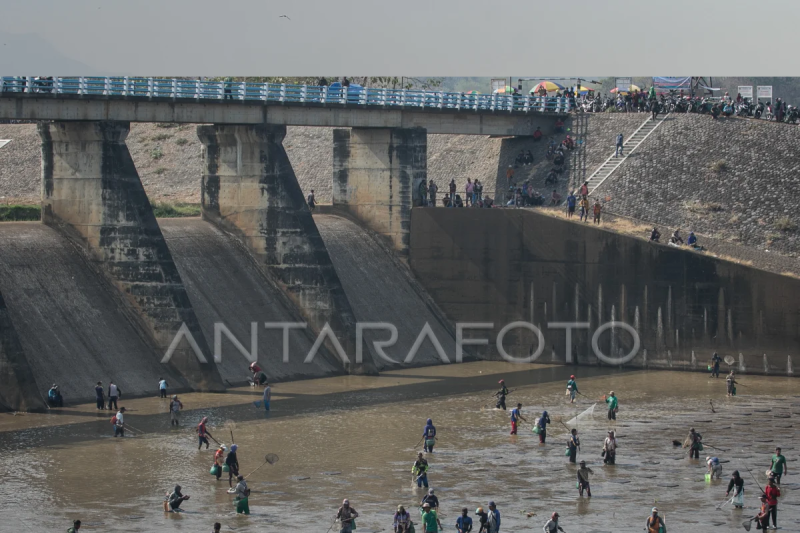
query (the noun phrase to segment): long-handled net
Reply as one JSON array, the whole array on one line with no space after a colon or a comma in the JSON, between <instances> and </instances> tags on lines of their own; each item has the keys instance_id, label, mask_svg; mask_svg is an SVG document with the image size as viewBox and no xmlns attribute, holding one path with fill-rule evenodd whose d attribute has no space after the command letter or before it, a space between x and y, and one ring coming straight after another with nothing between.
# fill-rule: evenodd
<instances>
[{"instance_id":1,"label":"long-handled net","mask_svg":"<svg viewBox=\"0 0 800 533\"><path fill-rule=\"evenodd\" d=\"M579 422L592 417L595 408L597 404L596 403L568 421L567 420L566 425L570 426L571 425L575 425Z\"/></svg>"},{"instance_id":2,"label":"long-handled net","mask_svg":"<svg viewBox=\"0 0 800 533\"><path fill-rule=\"evenodd\" d=\"M245 479L254 473L267 464L273 465L278 462L279 458L276 454L270 453L265 455L264 459L264 463L262 463L259 467L252 471L244 477Z\"/></svg>"},{"instance_id":3,"label":"long-handled net","mask_svg":"<svg viewBox=\"0 0 800 533\"><path fill-rule=\"evenodd\" d=\"M230 419L225 422L224 426L228 429L229 429L231 437L231 443L235 443L234 435L233 434L233 430L236 429L236 422Z\"/></svg>"}]
</instances>

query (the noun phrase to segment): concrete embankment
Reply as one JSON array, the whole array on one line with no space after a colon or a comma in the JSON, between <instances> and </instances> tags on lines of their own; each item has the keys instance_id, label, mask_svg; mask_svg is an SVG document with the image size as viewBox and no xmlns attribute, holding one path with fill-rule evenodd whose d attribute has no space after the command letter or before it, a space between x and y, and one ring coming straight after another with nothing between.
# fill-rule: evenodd
<instances>
[{"instance_id":1,"label":"concrete embankment","mask_svg":"<svg viewBox=\"0 0 800 533\"><path fill-rule=\"evenodd\" d=\"M712 352L735 358L734 368L753 372L785 374L791 371L788 356L798 357L800 350L799 321L800 281L694 252L640 240L594 227L523 210L414 209L412 215L410 264L418 278L452 321L495 323L487 356L498 357L494 342L499 330L512 321L528 321L541 328L545 344L540 361L564 361L567 348L564 323L584 323L571 332L573 360L594 364L599 362L591 345L593 336L603 324L620 321L635 330L642 343L631 364L703 369ZM633 336L616 326L616 336L607 331L598 335L598 343L604 354L617 357L634 349ZM507 351L517 357L527 357L539 345L532 333L516 327L504 339Z\"/></svg>"},{"instance_id":2,"label":"concrete embankment","mask_svg":"<svg viewBox=\"0 0 800 533\"><path fill-rule=\"evenodd\" d=\"M54 229L38 223L9 223L0 225L0 289L34 380L36 388L43 396L53 383L58 384L67 402L87 401L93 399L95 382L102 381L106 387L112 379L127 396L156 393L159 377L165 377L175 390L188 389L185 380L160 362L162 356L148 340L148 336L139 328L122 296L72 243ZM30 385L20 381L19 387Z\"/></svg>"},{"instance_id":3,"label":"concrete embankment","mask_svg":"<svg viewBox=\"0 0 800 533\"><path fill-rule=\"evenodd\" d=\"M185 219L160 219L159 224L179 271L209 347L215 347L215 323L223 324L249 353L247 358L220 329L222 362L216 366L227 384L241 384L248 376L247 367L252 359L251 324L256 323L256 353L258 361L271 380L278 381L331 375L345 372L341 363L323 345L311 363L303 363L316 338L316 332L310 328L289 330L289 361L283 362L283 331L278 328L265 328L264 323L307 322L294 303L262 269L238 239L223 232L210 223L197 218Z\"/></svg>"},{"instance_id":4,"label":"concrete embankment","mask_svg":"<svg viewBox=\"0 0 800 533\"><path fill-rule=\"evenodd\" d=\"M452 328L404 264L373 234L346 218L330 215L315 215L314 219L358 321L363 322L386 322L396 326L398 333L397 343L385 349L385 353L394 361L401 362L407 357L424 327L427 323L449 360L453 361L455 350L455 340ZM426 338L409 364L416 365L437 364L443 362L430 338ZM374 341L388 340L391 334L386 330L364 330L364 340L371 345ZM392 362L376 357L375 363L379 370L395 366ZM365 345L364 354L368 353Z\"/></svg>"}]
</instances>

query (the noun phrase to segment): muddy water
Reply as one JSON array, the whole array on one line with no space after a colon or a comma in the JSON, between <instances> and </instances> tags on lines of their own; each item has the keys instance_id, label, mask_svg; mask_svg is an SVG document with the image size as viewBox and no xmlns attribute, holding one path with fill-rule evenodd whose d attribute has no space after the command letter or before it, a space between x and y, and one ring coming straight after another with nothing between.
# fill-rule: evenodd
<instances>
[{"instance_id":1,"label":"muddy water","mask_svg":"<svg viewBox=\"0 0 800 533\"><path fill-rule=\"evenodd\" d=\"M726 399L724 382L699 374L672 372L632 372L542 365L524 366L484 362L391 372L378 377L329 378L276 385L270 415L250 403L260 395L245 387L222 395L189 394L182 397L186 408L181 429L170 430L165 400L149 398L126 401L127 421L141 432L119 439L111 438L110 412L97 412L92 405L69 407L60 414L0 416L0 464L6 474L0 484L0 531L65 530L75 516L83 519L85 531L210 531L214 521L221 521L224 531L292 530L325 532L341 499L347 497L361 514L357 532L390 530L392 512L398 503L412 509L424 494L411 483L410 468L425 418L432 417L439 431L439 443L430 458L430 481L441 501L444 530L451 530L462 505L473 509L493 498L502 514L503 531L539 531L550 512L558 511L568 532L639 532L654 501L666 517L670 531L740 531L743 516L753 516L759 490L744 468L749 466L763 487L772 449L779 444L788 458L791 475L784 477L778 524L788 531L800 531L800 483L795 483L796 436L800 407L795 380L777 377L743 377L738 398ZM198 450L192 427L202 415L210 416L212 435L229 446L233 430L243 474L260 466L266 453L277 453L280 462L263 467L249 478L251 516L235 516L225 480L217 482L208 474L213 451ZM609 424L601 401L592 417L578 422L583 458L594 471L591 500L578 498L574 470L563 455L566 432L556 419L569 420L613 388L620 399L619 421ZM519 436L510 436L507 413L492 409L491 391L501 375L514 391L508 403L520 401L529 422L544 407L554 419L546 445L541 447L529 424L523 424ZM723 481L704 482L705 466L672 445L672 439L684 440L690 426L699 429L707 443L728 451L713 451L723 462ZM735 468L745 475L746 510L713 509L724 500L727 478ZM177 482L191 497L180 514L164 514L161 508L162 495ZM602 466L601 441L610 426L618 431L619 448L616 466ZM565 403L564 383L570 371L576 371L583 396L575 407Z\"/></svg>"}]
</instances>

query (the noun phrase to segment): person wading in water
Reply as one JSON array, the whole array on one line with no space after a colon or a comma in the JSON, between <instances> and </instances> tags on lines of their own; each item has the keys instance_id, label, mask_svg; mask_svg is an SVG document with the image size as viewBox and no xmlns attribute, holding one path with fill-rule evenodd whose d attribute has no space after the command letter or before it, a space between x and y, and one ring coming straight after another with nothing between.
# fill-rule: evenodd
<instances>
[{"instance_id":1,"label":"person wading in water","mask_svg":"<svg viewBox=\"0 0 800 533\"><path fill-rule=\"evenodd\" d=\"M541 417L537 419L536 424L539 429L539 443L544 444L546 440L546 430L547 424L552 423L546 410L542 412Z\"/></svg>"},{"instance_id":2,"label":"person wading in water","mask_svg":"<svg viewBox=\"0 0 800 533\"><path fill-rule=\"evenodd\" d=\"M735 373L732 369L726 378L727 396L731 397L736 395L736 386L737 382L735 379Z\"/></svg>"},{"instance_id":3,"label":"person wading in water","mask_svg":"<svg viewBox=\"0 0 800 533\"><path fill-rule=\"evenodd\" d=\"M498 397L498 399L496 404L496 408L506 410L506 406L505 402L506 396L511 393L506 386L504 380L501 379L499 382L501 389L494 395Z\"/></svg>"},{"instance_id":4,"label":"person wading in water","mask_svg":"<svg viewBox=\"0 0 800 533\"><path fill-rule=\"evenodd\" d=\"M703 450L702 441L702 435L696 432L694 428L691 428L686 440L684 443L684 447L690 447L690 454L689 452L690 459L693 458L699 459L699 451Z\"/></svg>"},{"instance_id":5,"label":"person wading in water","mask_svg":"<svg viewBox=\"0 0 800 533\"><path fill-rule=\"evenodd\" d=\"M574 375L571 375L567 383L567 393L570 398L570 403L574 403L576 398L576 394L578 393L578 387Z\"/></svg>"},{"instance_id":6,"label":"person wading in water","mask_svg":"<svg viewBox=\"0 0 800 533\"><path fill-rule=\"evenodd\" d=\"M608 435L604 441L602 453L604 460L604 464L608 464L612 465L616 463L615 462L617 443L614 431L610 430L608 433Z\"/></svg>"},{"instance_id":7,"label":"person wading in water","mask_svg":"<svg viewBox=\"0 0 800 533\"><path fill-rule=\"evenodd\" d=\"M735 508L743 508L743 504L744 482L740 475L739 470L733 472L727 488L726 497L730 496L733 489L733 504Z\"/></svg>"},{"instance_id":8,"label":"person wading in water","mask_svg":"<svg viewBox=\"0 0 800 533\"><path fill-rule=\"evenodd\" d=\"M424 451L432 454L434 446L436 442L436 428L432 423L432 419L428 418L426 422L426 426L424 428L423 433Z\"/></svg>"},{"instance_id":9,"label":"person wading in water","mask_svg":"<svg viewBox=\"0 0 800 533\"><path fill-rule=\"evenodd\" d=\"M235 476L239 477L239 465L237 457L237 453L238 445L232 444L229 452L225 460L225 464L228 466L229 474L229 487L232 487L232 480Z\"/></svg>"},{"instance_id":10,"label":"person wading in water","mask_svg":"<svg viewBox=\"0 0 800 533\"><path fill-rule=\"evenodd\" d=\"M618 410L618 400L615 395L614 391L610 391L609 396L604 400L607 404L608 410L608 420L616 420L616 414Z\"/></svg>"},{"instance_id":11,"label":"person wading in water","mask_svg":"<svg viewBox=\"0 0 800 533\"><path fill-rule=\"evenodd\" d=\"M512 409L510 414L511 422L511 430L510 435L517 435L517 426L519 421L527 422L521 412L522 404L518 403L516 408Z\"/></svg>"},{"instance_id":12,"label":"person wading in water","mask_svg":"<svg viewBox=\"0 0 800 533\"><path fill-rule=\"evenodd\" d=\"M207 437L213 437L207 429L206 426L208 419L207 417L203 417L198 425L196 429L198 436L199 442L198 449L199 451L204 443L207 450L209 447L209 442Z\"/></svg>"},{"instance_id":13,"label":"person wading in water","mask_svg":"<svg viewBox=\"0 0 800 533\"><path fill-rule=\"evenodd\" d=\"M581 461L577 473L577 477L579 494L582 498L585 489L588 497L591 497L591 493L589 479L589 475L594 473L591 469L587 467L585 461Z\"/></svg>"},{"instance_id":14,"label":"person wading in water","mask_svg":"<svg viewBox=\"0 0 800 533\"><path fill-rule=\"evenodd\" d=\"M417 459L412 467L412 475L417 484L418 487L423 487L428 488L427 472L429 467L427 460L423 456L422 452L419 452Z\"/></svg>"},{"instance_id":15,"label":"person wading in water","mask_svg":"<svg viewBox=\"0 0 800 533\"><path fill-rule=\"evenodd\" d=\"M574 464L576 461L577 452L580 445L579 439L577 435L577 429L572 429L567 445L568 449L569 462Z\"/></svg>"},{"instance_id":16,"label":"person wading in water","mask_svg":"<svg viewBox=\"0 0 800 533\"><path fill-rule=\"evenodd\" d=\"M655 507L653 507L651 517L650 515L646 521L646 529L647 533L666 533L666 526L663 519L658 515L658 509Z\"/></svg>"}]
</instances>

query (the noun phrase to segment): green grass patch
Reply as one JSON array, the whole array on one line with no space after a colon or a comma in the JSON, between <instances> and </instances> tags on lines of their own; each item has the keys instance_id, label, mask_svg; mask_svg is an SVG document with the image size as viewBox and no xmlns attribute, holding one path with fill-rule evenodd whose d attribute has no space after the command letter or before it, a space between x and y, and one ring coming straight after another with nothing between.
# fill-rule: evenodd
<instances>
[{"instance_id":1,"label":"green grass patch","mask_svg":"<svg viewBox=\"0 0 800 533\"><path fill-rule=\"evenodd\" d=\"M169 218L192 217L200 216L201 212L201 208L200 204L184 203L171 203L157 202L152 204L153 212L157 218Z\"/></svg>"},{"instance_id":2,"label":"green grass patch","mask_svg":"<svg viewBox=\"0 0 800 533\"><path fill-rule=\"evenodd\" d=\"M41 210L39 205L0 205L0 222L19 221L39 221L41 218Z\"/></svg>"},{"instance_id":3,"label":"green grass patch","mask_svg":"<svg viewBox=\"0 0 800 533\"><path fill-rule=\"evenodd\" d=\"M153 141L157 141L155 142L167 140L173 136L169 134L168 134L161 133L161 134L154 135L151 139Z\"/></svg>"},{"instance_id":4,"label":"green grass patch","mask_svg":"<svg viewBox=\"0 0 800 533\"><path fill-rule=\"evenodd\" d=\"M182 146L188 144L189 141L187 139L183 138L179 138L175 140L175 143L180 146Z\"/></svg>"},{"instance_id":5,"label":"green grass patch","mask_svg":"<svg viewBox=\"0 0 800 533\"><path fill-rule=\"evenodd\" d=\"M150 153L151 158L155 160L161 159L164 155L163 152L159 146L157 146L151 150Z\"/></svg>"}]
</instances>

